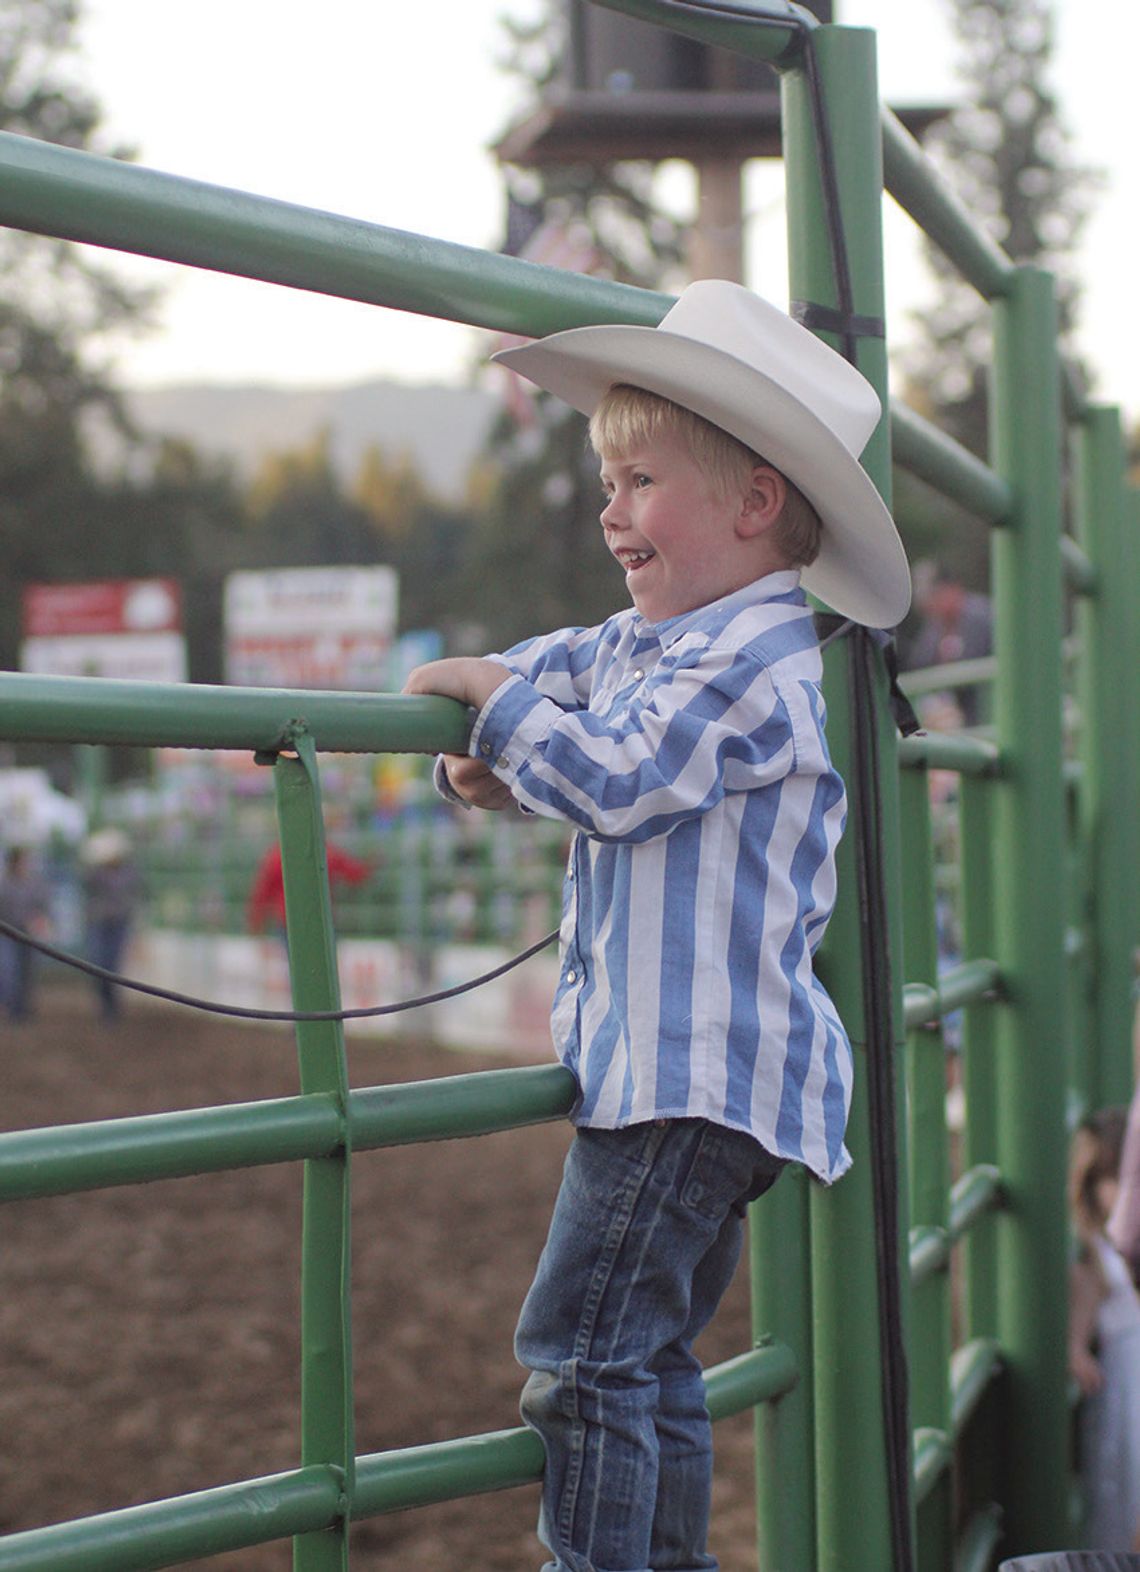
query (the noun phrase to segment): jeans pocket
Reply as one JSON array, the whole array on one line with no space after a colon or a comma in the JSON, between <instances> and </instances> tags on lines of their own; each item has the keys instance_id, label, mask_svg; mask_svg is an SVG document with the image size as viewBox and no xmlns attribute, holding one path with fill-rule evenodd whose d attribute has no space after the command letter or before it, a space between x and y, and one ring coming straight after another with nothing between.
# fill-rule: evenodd
<instances>
[{"instance_id":1,"label":"jeans pocket","mask_svg":"<svg viewBox=\"0 0 1140 1572\"><path fill-rule=\"evenodd\" d=\"M772 1156L752 1137L745 1133L707 1122L700 1135L692 1161L680 1191L682 1204L710 1220L722 1219L730 1209L743 1212L745 1206L774 1183L784 1165L783 1161Z\"/></svg>"}]
</instances>

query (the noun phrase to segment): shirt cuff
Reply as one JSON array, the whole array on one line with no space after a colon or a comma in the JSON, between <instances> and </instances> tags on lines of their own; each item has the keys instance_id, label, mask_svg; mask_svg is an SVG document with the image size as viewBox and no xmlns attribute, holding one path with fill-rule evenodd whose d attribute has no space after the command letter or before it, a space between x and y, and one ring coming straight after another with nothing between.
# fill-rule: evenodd
<instances>
[{"instance_id":1,"label":"shirt cuff","mask_svg":"<svg viewBox=\"0 0 1140 1572\"><path fill-rule=\"evenodd\" d=\"M519 675L513 675L493 692L477 717L470 735L468 751L471 756L481 759L502 779L513 788L519 770L528 759L536 745L545 739L557 719L565 713L555 702L543 696Z\"/></svg>"}]
</instances>

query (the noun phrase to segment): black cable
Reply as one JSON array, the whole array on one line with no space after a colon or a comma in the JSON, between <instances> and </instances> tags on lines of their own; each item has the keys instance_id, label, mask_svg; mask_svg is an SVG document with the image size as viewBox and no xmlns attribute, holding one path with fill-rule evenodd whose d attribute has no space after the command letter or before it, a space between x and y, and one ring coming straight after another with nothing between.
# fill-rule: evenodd
<instances>
[{"instance_id":1,"label":"black cable","mask_svg":"<svg viewBox=\"0 0 1140 1572\"><path fill-rule=\"evenodd\" d=\"M434 993L390 1004L332 1011L279 1011L229 1005L188 995L130 978L87 961L35 937L0 919L0 934L86 974L143 994L206 1012L248 1019L288 1022L340 1021L389 1015L444 1001L472 990L505 974L547 947L559 937L557 929L499 966L468 981Z\"/></svg>"}]
</instances>

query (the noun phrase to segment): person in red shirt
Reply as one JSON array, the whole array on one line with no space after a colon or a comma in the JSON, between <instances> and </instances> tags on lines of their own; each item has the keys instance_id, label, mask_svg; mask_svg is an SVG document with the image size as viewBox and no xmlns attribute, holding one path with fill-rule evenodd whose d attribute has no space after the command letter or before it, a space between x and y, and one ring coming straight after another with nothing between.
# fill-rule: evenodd
<instances>
[{"instance_id":1,"label":"person in red shirt","mask_svg":"<svg viewBox=\"0 0 1140 1572\"><path fill-rule=\"evenodd\" d=\"M247 926L250 933L259 934L269 929L283 934L285 930L286 914L283 870L280 845L275 842L264 854L256 871L247 906ZM326 844L326 856L330 886L339 883L354 885L362 883L372 872L371 865L357 859L333 844Z\"/></svg>"}]
</instances>

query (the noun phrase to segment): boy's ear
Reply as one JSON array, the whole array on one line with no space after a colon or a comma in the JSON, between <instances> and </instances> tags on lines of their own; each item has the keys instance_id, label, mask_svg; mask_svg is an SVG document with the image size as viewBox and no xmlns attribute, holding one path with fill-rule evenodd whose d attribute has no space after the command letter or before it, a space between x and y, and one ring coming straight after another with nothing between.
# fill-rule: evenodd
<instances>
[{"instance_id":1,"label":"boy's ear","mask_svg":"<svg viewBox=\"0 0 1140 1572\"><path fill-rule=\"evenodd\" d=\"M767 465L758 465L753 469L737 523L737 534L742 538L749 538L761 534L775 524L783 510L787 494L786 480L780 472Z\"/></svg>"}]
</instances>

